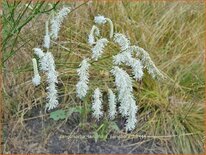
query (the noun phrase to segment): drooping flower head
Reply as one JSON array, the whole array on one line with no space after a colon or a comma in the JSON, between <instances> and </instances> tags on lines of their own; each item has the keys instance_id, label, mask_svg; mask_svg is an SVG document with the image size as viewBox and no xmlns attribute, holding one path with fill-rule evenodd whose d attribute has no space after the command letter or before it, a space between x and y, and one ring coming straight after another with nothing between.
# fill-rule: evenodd
<instances>
[{"instance_id":1,"label":"drooping flower head","mask_svg":"<svg viewBox=\"0 0 206 155\"><path fill-rule=\"evenodd\" d=\"M63 7L58 13L51 21L51 34L50 34L52 38L56 40L58 38L58 34L62 23L64 19L68 14L71 10L69 9L71 8Z\"/></svg>"},{"instance_id":2,"label":"drooping flower head","mask_svg":"<svg viewBox=\"0 0 206 155\"><path fill-rule=\"evenodd\" d=\"M124 51L114 56L113 57L113 62L115 65L119 65L124 64L131 67L132 68L132 72L134 76L135 79L137 80L141 80L143 76L144 72L143 74L143 67L141 61L138 59L133 58L132 55L132 48L128 47L130 48L128 48Z\"/></svg>"},{"instance_id":3,"label":"drooping flower head","mask_svg":"<svg viewBox=\"0 0 206 155\"><path fill-rule=\"evenodd\" d=\"M124 35L120 33L115 33L114 36L114 42L118 44L120 46L121 50L122 51L123 51L130 47L130 42L128 38Z\"/></svg>"},{"instance_id":4,"label":"drooping flower head","mask_svg":"<svg viewBox=\"0 0 206 155\"><path fill-rule=\"evenodd\" d=\"M48 82L47 91L47 98L46 109L51 110L55 108L56 108L59 103L58 100L58 96L57 92L56 85L58 82L58 78L57 80L58 75L57 71L56 73L54 58L51 52L48 52L44 53L41 49L37 48L34 48L35 53L40 59L40 70L41 70L46 73L47 77L47 84Z\"/></svg>"},{"instance_id":5,"label":"drooping flower head","mask_svg":"<svg viewBox=\"0 0 206 155\"><path fill-rule=\"evenodd\" d=\"M96 61L100 58L103 53L103 51L108 42L109 41L105 38L101 38L103 39L99 39L96 43L96 44L92 49L92 59L94 59Z\"/></svg>"},{"instance_id":6,"label":"drooping flower head","mask_svg":"<svg viewBox=\"0 0 206 155\"><path fill-rule=\"evenodd\" d=\"M105 17L101 15L97 15L99 16L95 16L94 21L96 24L100 24L101 26L101 24L105 24L107 21Z\"/></svg>"},{"instance_id":7,"label":"drooping flower head","mask_svg":"<svg viewBox=\"0 0 206 155\"><path fill-rule=\"evenodd\" d=\"M110 39L113 37L114 29L113 23L111 19L107 18L103 17L105 16L99 15L95 17L94 20L95 23L101 25L106 23L107 21L110 25Z\"/></svg>"},{"instance_id":8,"label":"drooping flower head","mask_svg":"<svg viewBox=\"0 0 206 155\"><path fill-rule=\"evenodd\" d=\"M126 129L129 130L133 130L135 126L134 123L135 121L136 123L136 110L134 109L137 109L136 102L134 99L133 92L132 84L132 80L130 76L122 69L116 66L111 70L111 72L115 78L115 82L118 92L118 100L120 103L120 105L119 110L122 115L123 116L127 117L127 122ZM132 107L134 110L133 112L131 109Z\"/></svg>"},{"instance_id":9,"label":"drooping flower head","mask_svg":"<svg viewBox=\"0 0 206 155\"><path fill-rule=\"evenodd\" d=\"M95 36L99 36L100 34L99 28L94 25L93 26L88 37L88 42L90 46L94 45L95 43Z\"/></svg>"},{"instance_id":10,"label":"drooping flower head","mask_svg":"<svg viewBox=\"0 0 206 155\"><path fill-rule=\"evenodd\" d=\"M151 78L163 79L165 78L163 74L161 72L156 66L150 57L148 53L149 52L146 52L143 48L136 46L133 47L136 52L137 52L137 56L140 57L141 61L143 65L148 71L148 73L153 77Z\"/></svg>"}]
</instances>

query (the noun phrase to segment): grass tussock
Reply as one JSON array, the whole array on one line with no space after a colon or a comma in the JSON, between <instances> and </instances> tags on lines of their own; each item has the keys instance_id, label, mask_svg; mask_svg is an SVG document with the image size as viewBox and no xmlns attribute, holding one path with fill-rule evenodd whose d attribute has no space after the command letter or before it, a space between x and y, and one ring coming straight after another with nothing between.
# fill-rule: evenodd
<instances>
[{"instance_id":1,"label":"grass tussock","mask_svg":"<svg viewBox=\"0 0 206 155\"><path fill-rule=\"evenodd\" d=\"M130 135L129 139L138 135L146 135L145 140L151 141L155 145L148 151L153 152L157 151L165 153L202 153L204 140L204 92L205 88L204 71L204 48L205 22L204 3L198 2L184 3L186 2L151 2L143 1L141 2L120 1L116 2L98 2L86 3L74 11L69 14L62 27L60 36L57 42L52 42L54 46L50 49L55 58L57 69L60 74L59 79L60 83L58 87L60 99L60 108L65 109L76 106L84 106L88 111L83 114L84 121L90 114L89 111L91 100L89 96L82 102L76 99L76 92L75 88L78 78L76 70L84 57L91 56L91 51L87 41L87 37L93 24L93 17L100 14L111 19L114 22L115 32L119 32L127 35L133 44L137 44L147 50L155 63L164 73L168 77L163 81L156 82L145 72L144 79L141 83L136 82L134 88L139 107L138 116L138 124L135 130ZM28 114L32 108L37 106L44 107L46 94L44 90L46 77L43 77L44 84L36 88L32 84L31 80L33 75L32 70L32 64L31 60L34 55L32 49L38 45L41 45L44 34L44 26L41 25L46 20L46 15L42 15L26 25L19 35L17 47L11 47L19 51L17 52L5 62L3 70L4 74L3 86L4 108L4 122L8 124L10 120L24 125L24 119L28 119ZM96 85L106 91L107 86L114 87L113 78L109 73L112 66L112 56L118 53L118 48L113 44L109 43L101 59L97 62L93 62L90 71L90 86L89 95L95 89ZM101 27L103 36L109 36L109 28L107 24ZM68 4L73 7L80 5L82 1ZM3 56L9 51L9 47L3 51ZM156 140L159 145L156 145Z\"/></svg>"}]
</instances>

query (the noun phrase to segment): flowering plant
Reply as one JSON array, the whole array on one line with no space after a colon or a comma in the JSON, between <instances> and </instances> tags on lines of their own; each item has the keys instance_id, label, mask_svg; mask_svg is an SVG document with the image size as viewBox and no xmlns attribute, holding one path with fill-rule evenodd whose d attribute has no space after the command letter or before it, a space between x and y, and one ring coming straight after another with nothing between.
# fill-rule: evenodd
<instances>
[{"instance_id":1,"label":"flowering plant","mask_svg":"<svg viewBox=\"0 0 206 155\"><path fill-rule=\"evenodd\" d=\"M76 86L77 90L77 97L83 99L86 95L89 88L89 66L91 66L89 60L97 61L101 58L104 53L104 49L109 42L113 42L120 47L120 52L116 55L113 56L113 67L110 73L114 76L117 93L114 93L109 87L108 90L109 119L114 119L117 113L116 107L118 102L120 103L119 110L122 116L127 118L126 126L126 130L129 131L133 130L135 127L137 122L136 115L138 108L135 98L133 94L133 80L131 76L124 70L119 65L124 65L128 66L132 68L133 78L138 81L142 80L144 73L145 68L151 76L156 79L160 79L164 78L164 77L160 70L157 68L147 52L142 48L136 45L131 45L130 41L124 34L118 33L114 33L114 28L113 23L110 19L100 15L94 18L94 22L97 24L105 24L108 22L110 25L110 32L109 39L103 38L98 39L97 37L101 36L99 28L95 24L92 28L88 37L88 43L91 47L91 51L92 53L91 58L86 58L81 62L80 67L77 71L79 76L79 81ZM100 88L97 87L94 91L93 96L92 108L93 112L93 117L99 120L103 116L102 105L102 94ZM136 57L132 57L135 53Z\"/></svg>"}]
</instances>

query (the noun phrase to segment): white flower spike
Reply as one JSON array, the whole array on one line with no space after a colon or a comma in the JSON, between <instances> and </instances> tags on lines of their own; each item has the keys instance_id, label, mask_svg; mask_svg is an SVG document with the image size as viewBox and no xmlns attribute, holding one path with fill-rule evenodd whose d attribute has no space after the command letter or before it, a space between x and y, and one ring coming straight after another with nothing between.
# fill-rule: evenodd
<instances>
[{"instance_id":1,"label":"white flower spike","mask_svg":"<svg viewBox=\"0 0 206 155\"><path fill-rule=\"evenodd\" d=\"M99 39L96 43L96 44L92 49L92 59L94 59L96 61L100 58L103 53L103 51L108 42L109 41L105 38L101 38L103 39Z\"/></svg>"},{"instance_id":2,"label":"white flower spike","mask_svg":"<svg viewBox=\"0 0 206 155\"><path fill-rule=\"evenodd\" d=\"M50 48L50 37L49 32L48 21L46 21L45 26L45 32L44 41L44 45L43 46L48 49Z\"/></svg>"},{"instance_id":3,"label":"white flower spike","mask_svg":"<svg viewBox=\"0 0 206 155\"><path fill-rule=\"evenodd\" d=\"M41 49L37 48L34 48L35 53L40 59L40 69L44 72L46 73L47 77L47 81L48 85L47 90L47 95L48 93L47 100L46 109L51 110L55 108L56 108L59 103L57 99L58 97L57 91L56 88L56 84L58 83L58 79L57 78L58 74L55 69L55 65L54 58L51 52L48 52L44 53Z\"/></svg>"},{"instance_id":4,"label":"white flower spike","mask_svg":"<svg viewBox=\"0 0 206 155\"><path fill-rule=\"evenodd\" d=\"M79 81L76 85L77 92L77 96L81 99L83 99L83 97L85 97L89 88L88 86L89 80L89 72L88 72L90 65L88 61L90 60L87 58L85 59L81 62L80 67L77 71L77 72L79 76Z\"/></svg>"},{"instance_id":5,"label":"white flower spike","mask_svg":"<svg viewBox=\"0 0 206 155\"><path fill-rule=\"evenodd\" d=\"M116 99L115 95L111 89L108 89L108 94L109 108L109 117L112 121L114 119L117 112L116 111Z\"/></svg>"},{"instance_id":6,"label":"white flower spike","mask_svg":"<svg viewBox=\"0 0 206 155\"><path fill-rule=\"evenodd\" d=\"M56 40L58 38L58 34L62 23L64 19L68 14L71 10L69 9L71 8L63 7L58 13L51 21L51 34L50 34L52 38Z\"/></svg>"},{"instance_id":7,"label":"white flower spike","mask_svg":"<svg viewBox=\"0 0 206 155\"><path fill-rule=\"evenodd\" d=\"M95 16L94 21L96 24L100 24L101 25L106 23L107 21L105 17L101 15L97 15L99 16Z\"/></svg>"},{"instance_id":8,"label":"white flower spike","mask_svg":"<svg viewBox=\"0 0 206 155\"><path fill-rule=\"evenodd\" d=\"M107 23L105 22L109 22L110 26L110 38L114 37L113 36L114 30L113 21L112 23L111 19L107 18L103 17L105 16L99 15L94 18L94 22L97 24L101 24L100 25Z\"/></svg>"},{"instance_id":9,"label":"white flower spike","mask_svg":"<svg viewBox=\"0 0 206 155\"><path fill-rule=\"evenodd\" d=\"M133 92L132 84L132 80L128 74L123 70L120 68L116 66L111 70L111 72L115 77L115 82L118 92L118 100L120 103L120 105L119 110L122 115L128 118L127 121L126 130L133 130L135 126L136 118L136 112L138 111L134 109L137 109L136 102L134 99ZM135 110L130 110L133 109Z\"/></svg>"},{"instance_id":10,"label":"white flower spike","mask_svg":"<svg viewBox=\"0 0 206 155\"><path fill-rule=\"evenodd\" d=\"M44 56L44 52L39 48L35 48L33 49L35 54L40 58L42 58Z\"/></svg>"},{"instance_id":11,"label":"white flower spike","mask_svg":"<svg viewBox=\"0 0 206 155\"><path fill-rule=\"evenodd\" d=\"M156 66L152 60L151 59L148 53L149 52L146 52L143 48L136 46L133 47L137 54L137 57L138 55L141 59L143 65L148 71L148 73L153 77L151 78L163 79L165 78L163 74L161 72Z\"/></svg>"},{"instance_id":12,"label":"white flower spike","mask_svg":"<svg viewBox=\"0 0 206 155\"><path fill-rule=\"evenodd\" d=\"M115 42L120 46L121 50L122 51L123 51L129 48L130 46L130 42L128 38L124 35L120 33L115 33L114 36L114 42Z\"/></svg>"},{"instance_id":13,"label":"white flower spike","mask_svg":"<svg viewBox=\"0 0 206 155\"><path fill-rule=\"evenodd\" d=\"M99 88L96 88L93 95L93 100L92 107L93 113L93 117L97 119L98 120L103 116L103 112L101 111L102 109L102 93L101 93Z\"/></svg>"},{"instance_id":14,"label":"white flower spike","mask_svg":"<svg viewBox=\"0 0 206 155\"><path fill-rule=\"evenodd\" d=\"M100 34L100 30L99 32L98 26L97 28L94 24L93 26L88 37L88 42L90 46L94 45L95 43L95 36L99 36Z\"/></svg>"},{"instance_id":15,"label":"white flower spike","mask_svg":"<svg viewBox=\"0 0 206 155\"><path fill-rule=\"evenodd\" d=\"M127 48L126 51L124 51L114 56L113 57L113 63L116 65L121 65L122 63L126 65L131 67L133 71L134 78L137 80L141 80L143 76L144 72L143 74L143 67L141 61L138 59L133 58L132 56L132 52L131 49L133 48Z\"/></svg>"},{"instance_id":16,"label":"white flower spike","mask_svg":"<svg viewBox=\"0 0 206 155\"><path fill-rule=\"evenodd\" d=\"M41 78L38 72L37 62L35 58L32 59L33 65L34 77L32 79L32 83L36 86L38 86L40 84L41 80Z\"/></svg>"}]
</instances>

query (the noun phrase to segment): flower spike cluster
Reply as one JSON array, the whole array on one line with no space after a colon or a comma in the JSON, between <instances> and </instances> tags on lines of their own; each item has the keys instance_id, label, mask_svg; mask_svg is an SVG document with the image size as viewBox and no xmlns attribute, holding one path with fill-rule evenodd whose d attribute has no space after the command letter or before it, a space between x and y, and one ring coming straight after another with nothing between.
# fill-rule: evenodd
<instances>
[{"instance_id":1,"label":"flower spike cluster","mask_svg":"<svg viewBox=\"0 0 206 155\"><path fill-rule=\"evenodd\" d=\"M113 23L109 18L105 18L104 16L99 15L94 18L94 22L97 24L104 24L108 22L110 25L110 40L119 45L121 51L117 55L113 56L113 67L110 72L114 77L115 81L115 85L118 93L116 97L114 92L110 89L108 89L108 115L109 119L113 120L117 113L117 109L116 111L118 101L120 104L118 110L122 116L127 118L125 127L127 132L128 131L134 130L137 123L137 119L136 114L138 110L138 107L136 103L135 98L133 94L133 83L132 79L125 70L124 70L118 66L123 65L129 66L132 68L132 72L134 79L139 81L142 80L144 73L143 71L145 67L153 78L162 75L161 73L154 64L149 55L145 50L137 46L131 46L130 40L124 34L118 33L113 34ZM96 61L102 56L104 48L108 44L109 40L100 36L100 32L98 28L94 25L92 28L88 37L88 44L93 47L91 49L92 53L91 58ZM80 67L77 71L80 77L80 81L76 84L77 90L77 97L81 98L85 97L89 88L88 85L88 69L90 64L85 63L88 61L83 60ZM103 114L102 107L102 94L99 88L97 88L94 90L92 106L93 115L98 121ZM135 58L134 52L136 52L136 56Z\"/></svg>"},{"instance_id":2,"label":"flower spike cluster","mask_svg":"<svg viewBox=\"0 0 206 155\"><path fill-rule=\"evenodd\" d=\"M47 95L48 93L47 100L46 109L50 110L56 108L58 104L59 104L57 99L58 97L56 87L56 85L58 82L57 78L58 74L55 69L55 65L54 58L51 52L47 52L45 53L39 48L34 48L34 51L36 55L40 58L40 70L41 70L46 73L47 77L47 81L48 85L46 89L47 89Z\"/></svg>"},{"instance_id":3,"label":"flower spike cluster","mask_svg":"<svg viewBox=\"0 0 206 155\"><path fill-rule=\"evenodd\" d=\"M133 71L133 74L135 79L140 81L143 77L144 73L143 72L143 67L141 61L138 59L133 58L132 55L133 51L133 47L131 45L130 47L130 42L128 38L124 35L119 33L115 33L114 38L114 42L115 42L119 45L121 50L120 53L115 56L113 56L113 63L116 65L121 65L122 63L126 65L131 67Z\"/></svg>"},{"instance_id":4,"label":"flower spike cluster","mask_svg":"<svg viewBox=\"0 0 206 155\"><path fill-rule=\"evenodd\" d=\"M50 51L49 53L50 43L50 37L54 38L52 39L57 39L60 28L63 21L63 20L70 11L70 9L65 7L63 9L59 11L57 15L50 21L51 23L51 31L49 34L49 23L50 22L46 21L45 28L45 33L43 46L47 49L47 52L45 53L39 48L34 48L34 53L39 57L40 65L40 70L44 72L47 76L47 81L48 85L46 89L47 91L47 101L45 110L46 109L51 110L57 107L59 103L58 100L58 93L56 87L58 86L56 86L58 82L57 76L58 78L58 74L56 71L55 63L53 55ZM36 65L34 60L33 59L33 64L34 68L35 76L32 80L35 86L36 85L40 84L40 77L41 76L37 75L38 70L36 69L37 67L37 63Z\"/></svg>"}]
</instances>

